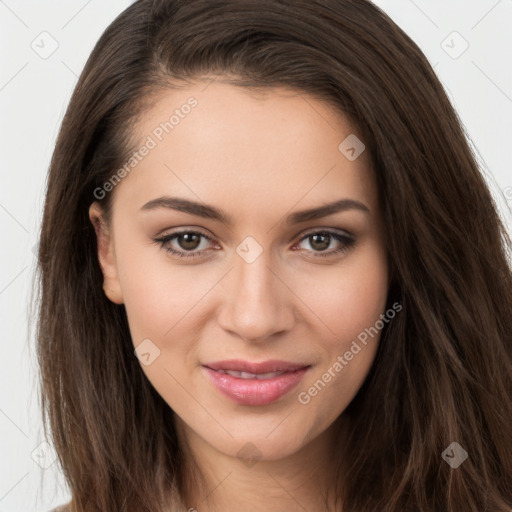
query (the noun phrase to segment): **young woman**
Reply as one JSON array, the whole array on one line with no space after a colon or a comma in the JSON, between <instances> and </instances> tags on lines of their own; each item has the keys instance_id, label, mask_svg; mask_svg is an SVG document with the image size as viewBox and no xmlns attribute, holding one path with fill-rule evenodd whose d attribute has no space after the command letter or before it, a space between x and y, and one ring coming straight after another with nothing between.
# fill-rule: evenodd
<instances>
[{"instance_id":1,"label":"young woman","mask_svg":"<svg viewBox=\"0 0 512 512\"><path fill-rule=\"evenodd\" d=\"M89 58L66 112L50 167L39 253L40 289L38 340L44 418L73 498L66 509L75 512L209 511L509 512L512 508L512 275L508 255L512 245L452 105L422 52L380 9L366 0L137 0L108 27Z\"/></svg>"}]
</instances>

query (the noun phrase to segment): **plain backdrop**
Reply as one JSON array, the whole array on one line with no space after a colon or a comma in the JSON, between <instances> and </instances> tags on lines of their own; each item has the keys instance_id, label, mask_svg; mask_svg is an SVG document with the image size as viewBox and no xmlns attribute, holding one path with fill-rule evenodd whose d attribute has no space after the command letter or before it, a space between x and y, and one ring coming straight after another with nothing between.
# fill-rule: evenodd
<instances>
[{"instance_id":1,"label":"plain backdrop","mask_svg":"<svg viewBox=\"0 0 512 512\"><path fill-rule=\"evenodd\" d=\"M110 22L132 2L125 0L102 1L98 0L0 0L1 67L0 72L0 313L1 317L0 400L0 512L46 511L70 498L50 444L43 438L38 392L38 373L33 342L28 333L28 306L35 261L34 253L40 227L48 166L61 121L78 76L96 41ZM512 0L376 0L376 4L385 10L421 47L441 80L459 114L501 211L509 227L512 202L512 158L511 154L512 112Z\"/></svg>"}]
</instances>

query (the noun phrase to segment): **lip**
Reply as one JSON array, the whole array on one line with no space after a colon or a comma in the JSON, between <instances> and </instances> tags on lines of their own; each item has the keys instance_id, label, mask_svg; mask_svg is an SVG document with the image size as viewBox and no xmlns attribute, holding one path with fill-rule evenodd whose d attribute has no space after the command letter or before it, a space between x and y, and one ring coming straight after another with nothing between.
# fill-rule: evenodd
<instances>
[{"instance_id":1,"label":"lip","mask_svg":"<svg viewBox=\"0 0 512 512\"><path fill-rule=\"evenodd\" d=\"M209 363L203 365L203 369L214 386L223 394L238 404L256 406L267 405L276 401L294 388L300 381L311 366L303 363L295 363L277 360L269 360L261 362L251 362L239 360L229 360ZM261 379L236 377L222 372L222 370L239 371L258 375L273 372L282 372L281 375Z\"/></svg>"},{"instance_id":2,"label":"lip","mask_svg":"<svg viewBox=\"0 0 512 512\"><path fill-rule=\"evenodd\" d=\"M278 371L294 371L309 366L307 363L297 362L297 363L280 360L268 360L260 362L252 362L236 359L227 360L207 363L202 365L214 370L223 370L242 371L255 374L259 374Z\"/></svg>"}]
</instances>

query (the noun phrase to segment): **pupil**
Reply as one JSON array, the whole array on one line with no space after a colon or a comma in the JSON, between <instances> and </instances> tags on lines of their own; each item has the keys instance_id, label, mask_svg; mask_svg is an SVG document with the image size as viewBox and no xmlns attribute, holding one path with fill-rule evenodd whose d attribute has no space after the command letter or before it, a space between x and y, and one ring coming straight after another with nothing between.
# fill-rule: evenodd
<instances>
[{"instance_id":1,"label":"pupil","mask_svg":"<svg viewBox=\"0 0 512 512\"><path fill-rule=\"evenodd\" d=\"M317 241L320 237L324 239L324 243L320 242L320 247L315 247L318 249L324 249L328 248L329 244L329 239L330 235L322 234L317 234L310 237L314 240L313 241L312 245L314 248Z\"/></svg>"},{"instance_id":2,"label":"pupil","mask_svg":"<svg viewBox=\"0 0 512 512\"><path fill-rule=\"evenodd\" d=\"M198 245L199 236L196 234L190 233L186 233L188 234L183 234L179 236L180 240L185 240L184 244L180 241L180 245L185 249L190 249L188 250L196 249ZM190 240L196 238L195 242Z\"/></svg>"}]
</instances>

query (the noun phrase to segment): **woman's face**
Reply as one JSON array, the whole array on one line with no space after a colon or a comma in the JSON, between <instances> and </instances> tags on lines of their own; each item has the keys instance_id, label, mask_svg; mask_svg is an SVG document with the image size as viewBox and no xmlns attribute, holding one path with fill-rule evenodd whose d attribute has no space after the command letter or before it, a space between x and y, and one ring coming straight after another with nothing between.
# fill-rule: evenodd
<instances>
[{"instance_id":1,"label":"woman's face","mask_svg":"<svg viewBox=\"0 0 512 512\"><path fill-rule=\"evenodd\" d=\"M369 153L354 136L353 126L332 107L309 96L277 88L258 95L216 80L206 87L207 81L162 95L135 127L140 149L118 176L125 175L115 187L111 229L100 232L98 254L105 278L105 292L112 302L124 303L136 354L149 381L177 415L188 436L193 437L227 455L272 460L293 454L324 432L346 408L366 378L376 352L380 334L375 327L385 310L388 285L387 262L376 187L370 169ZM343 199L346 207L322 213L321 208ZM94 202L90 210L91 221L100 211Z\"/></svg>"}]
</instances>

